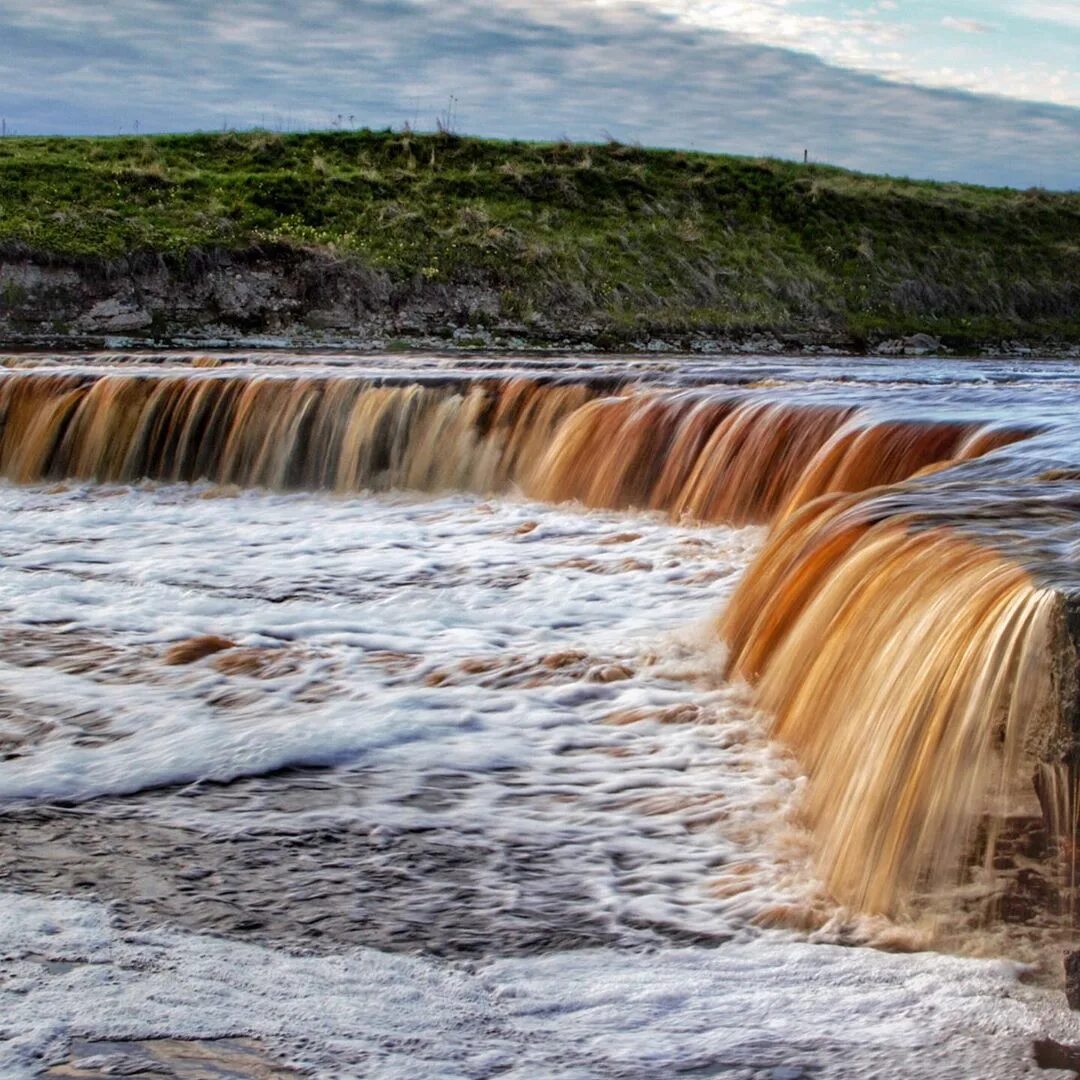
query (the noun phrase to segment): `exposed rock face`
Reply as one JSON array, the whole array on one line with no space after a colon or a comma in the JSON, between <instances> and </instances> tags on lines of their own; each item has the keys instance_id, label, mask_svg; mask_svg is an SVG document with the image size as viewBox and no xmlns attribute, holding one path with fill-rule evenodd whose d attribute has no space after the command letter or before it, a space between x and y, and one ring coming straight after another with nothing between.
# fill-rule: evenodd
<instances>
[{"instance_id":1,"label":"exposed rock face","mask_svg":"<svg viewBox=\"0 0 1080 1080\"><path fill-rule=\"evenodd\" d=\"M183 254L136 253L114 260L43 255L22 250L0 249L0 342L7 346L88 347L261 344L383 349L396 346L516 349L531 347L584 351L803 354L874 352L885 355L920 356L950 351L936 338L923 332L883 341L852 338L841 321L805 327L752 327L720 332L713 326L690 327L676 312L677 329L664 325L664 310L640 313L644 320L638 327L614 326L608 314L591 309L589 298L568 288L541 299L514 295L477 275L451 284L418 274L404 281L327 250L270 245L240 251L196 250ZM1029 347L1017 342L992 341L980 348L987 355L1060 355L1080 358L1080 345L1071 342Z\"/></svg>"},{"instance_id":2,"label":"exposed rock face","mask_svg":"<svg viewBox=\"0 0 1080 1080\"><path fill-rule=\"evenodd\" d=\"M456 327L486 328L499 323L499 293L485 286L450 286L422 279L393 283L388 276L322 252L273 248L236 252L197 252L186 257L135 255L112 262L96 260L48 261L18 254L0 258L0 336L9 341L53 339L89 340L121 335L153 341L192 338L227 341L255 334L316 338L328 331L368 339L430 334L448 337ZM506 333L522 328L505 326Z\"/></svg>"},{"instance_id":3,"label":"exposed rock face","mask_svg":"<svg viewBox=\"0 0 1080 1080\"><path fill-rule=\"evenodd\" d=\"M98 330L113 332L138 331L147 329L153 324L153 317L148 311L132 304L126 304L115 297L96 303L84 317L84 322Z\"/></svg>"},{"instance_id":4,"label":"exposed rock face","mask_svg":"<svg viewBox=\"0 0 1080 1080\"><path fill-rule=\"evenodd\" d=\"M660 352L679 351L772 353L854 347L839 334L782 335L751 331L733 338L707 333L687 333L672 341L652 337L612 339L610 331L578 302L552 302L526 319L504 313L502 291L487 283L444 283L417 276L405 282L324 251L277 247L237 252L197 252L187 256L135 255L109 263L99 260L52 261L28 255L0 255L0 340L12 344L123 344L187 344L226 345L261 337L295 345L339 344L351 347L383 348L395 344L464 348L521 348L528 344L554 348Z\"/></svg>"}]
</instances>

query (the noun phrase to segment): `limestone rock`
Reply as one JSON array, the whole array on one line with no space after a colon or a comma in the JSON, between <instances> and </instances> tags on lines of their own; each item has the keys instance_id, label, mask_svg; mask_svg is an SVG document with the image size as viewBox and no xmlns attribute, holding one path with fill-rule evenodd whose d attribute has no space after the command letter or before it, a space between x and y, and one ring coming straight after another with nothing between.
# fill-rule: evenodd
<instances>
[{"instance_id":1,"label":"limestone rock","mask_svg":"<svg viewBox=\"0 0 1080 1080\"><path fill-rule=\"evenodd\" d=\"M150 313L134 305L115 298L110 298L94 304L86 314L85 323L91 325L96 329L111 332L130 332L148 328L153 321Z\"/></svg>"}]
</instances>

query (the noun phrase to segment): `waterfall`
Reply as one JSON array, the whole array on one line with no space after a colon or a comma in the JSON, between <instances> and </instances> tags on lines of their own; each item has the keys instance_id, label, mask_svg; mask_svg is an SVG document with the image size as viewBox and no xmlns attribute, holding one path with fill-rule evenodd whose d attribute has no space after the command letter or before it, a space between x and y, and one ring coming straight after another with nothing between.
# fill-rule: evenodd
<instances>
[{"instance_id":1,"label":"waterfall","mask_svg":"<svg viewBox=\"0 0 1080 1080\"><path fill-rule=\"evenodd\" d=\"M682 520L771 525L769 536L721 620L720 633L729 645L729 675L751 683L778 739L794 750L809 777L803 813L817 840L820 873L836 897L857 910L893 913L919 888L956 879L978 840L988 861L1003 817L1038 790L1056 818L1072 821L1074 804L1059 770L1070 738L1063 700L1077 693L1060 658L1068 646L1060 592L1041 586L1018 561L962 532L888 508L874 492L1005 446L1029 434L1021 428L958 422L882 419L854 406L787 401L728 390L624 388L518 377L401 384L336 374L225 373L210 369L180 374L9 373L0 377L0 475L18 483L70 478L122 483L146 479L342 492L397 489L491 493L514 490L548 501L576 500L588 507L660 511Z\"/></svg>"}]
</instances>

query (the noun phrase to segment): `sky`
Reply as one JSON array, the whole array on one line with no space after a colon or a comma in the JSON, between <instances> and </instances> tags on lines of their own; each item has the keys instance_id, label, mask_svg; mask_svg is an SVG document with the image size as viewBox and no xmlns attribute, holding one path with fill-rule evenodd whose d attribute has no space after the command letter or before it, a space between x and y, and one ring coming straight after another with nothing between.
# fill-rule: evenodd
<instances>
[{"instance_id":1,"label":"sky","mask_svg":"<svg viewBox=\"0 0 1080 1080\"><path fill-rule=\"evenodd\" d=\"M874 172L1025 187L1080 189L1080 0L486 0L0 0L0 114L7 132L97 134L259 127L290 129L343 126L434 128L439 117L463 133L533 139L618 140L677 147L814 160Z\"/></svg>"}]
</instances>

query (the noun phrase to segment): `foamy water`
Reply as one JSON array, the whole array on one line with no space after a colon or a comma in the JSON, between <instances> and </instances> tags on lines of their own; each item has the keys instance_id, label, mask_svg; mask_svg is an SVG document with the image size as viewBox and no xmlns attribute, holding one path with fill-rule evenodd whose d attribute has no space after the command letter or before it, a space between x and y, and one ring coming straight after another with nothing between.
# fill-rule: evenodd
<instances>
[{"instance_id":1,"label":"foamy water","mask_svg":"<svg viewBox=\"0 0 1080 1080\"><path fill-rule=\"evenodd\" d=\"M65 1059L70 1034L101 1039L225 1039L245 1035L320 1076L487 1078L665 1078L677 1075L795 1080L802 1077L923 1077L938 1080L1068 1075L1038 1070L1029 1056L1033 1037L1077 1037L1077 1023L1063 1007L1020 982L1015 965L931 955L907 956L786 941L774 935L717 949L677 948L649 952L597 949L455 966L362 948L331 958L290 955L265 948L164 930L134 934L117 931L103 907L84 903L0 894L0 952L6 977L0 988L6 1041L0 1042L0 1066L11 1076L27 1076L44 1060ZM74 1063L92 1069L105 1059L91 1050L74 1055Z\"/></svg>"},{"instance_id":2,"label":"foamy water","mask_svg":"<svg viewBox=\"0 0 1080 1080\"><path fill-rule=\"evenodd\" d=\"M454 866L453 836L497 853L477 874L474 902L491 938L468 963L331 944L306 957L285 937L254 945L181 930L133 928L101 904L6 893L0 907L0 1064L14 1077L67 1054L69 1039L254 1036L271 1052L327 1075L416 1076L1019 1076L1033 1073L1032 1037L1080 1041L1080 1026L1050 992L1023 985L1016 964L811 945L794 933L763 929L783 913L824 906L796 815L802 780L792 758L769 744L744 688L723 684L711 622L761 541L760 529L682 528L656 518L463 496L336 497L165 485L127 487L0 487L0 802L12 821L35 806L63 802L78 816L102 806L218 844L266 832L363 829L374 849L420 833L450 838L440 866ZM588 922L603 948L502 947L526 895L536 895L552 942ZM315 766L362 799L277 802L264 793L289 789L295 770ZM421 920L439 912L444 880L410 865L411 902ZM164 663L175 643L213 633L236 646L182 666ZM501 869L499 853L522 848L536 871ZM242 778L260 778L259 798L246 796Z\"/></svg>"},{"instance_id":3,"label":"foamy water","mask_svg":"<svg viewBox=\"0 0 1080 1080\"><path fill-rule=\"evenodd\" d=\"M7 757L0 765L0 800L79 800L207 779L220 781L310 765L365 770L380 826L416 828L432 816L494 835L509 833L564 852L565 867L618 925L665 919L713 935L732 931L731 906L757 911L786 897L774 836L799 784L792 761L768 745L742 690L718 682L719 659L708 620L759 540L758 530L677 529L656 520L463 497L338 499L179 487L135 489L3 489L6 510L0 541L8 566L0 584L6 639L0 647ZM220 834L253 827L248 807L205 815L197 797L154 808ZM223 635L239 647L183 667L162 663L170 644L206 634ZM465 777L468 787L449 810L424 811L415 798L432 776ZM310 813L339 821L354 810L323 806Z\"/></svg>"}]
</instances>

